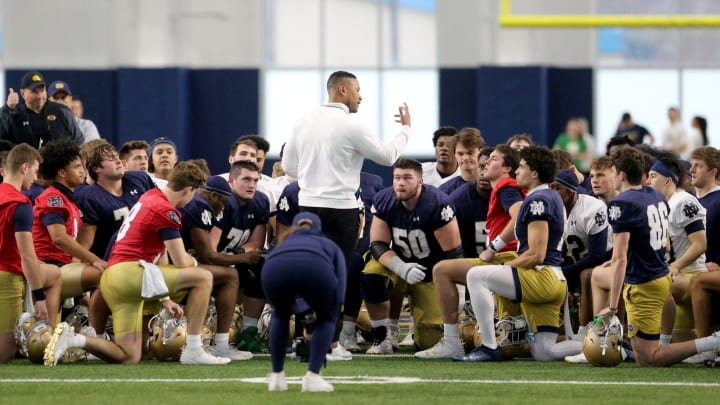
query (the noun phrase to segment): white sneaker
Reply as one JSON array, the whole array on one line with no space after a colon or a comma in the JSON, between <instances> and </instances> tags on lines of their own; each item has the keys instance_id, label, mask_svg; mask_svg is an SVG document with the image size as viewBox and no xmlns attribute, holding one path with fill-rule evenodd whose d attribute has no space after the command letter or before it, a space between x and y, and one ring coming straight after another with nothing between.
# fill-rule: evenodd
<instances>
[{"instance_id":1,"label":"white sneaker","mask_svg":"<svg viewBox=\"0 0 720 405\"><path fill-rule=\"evenodd\" d=\"M347 350L351 352L355 352L360 351L360 347L358 343L357 336L357 332L351 332L349 333L344 330L340 334L339 339L339 343Z\"/></svg>"},{"instance_id":2,"label":"white sneaker","mask_svg":"<svg viewBox=\"0 0 720 405\"><path fill-rule=\"evenodd\" d=\"M356 335L356 338L358 345L366 343L366 341L360 332L358 331Z\"/></svg>"},{"instance_id":3,"label":"white sneaker","mask_svg":"<svg viewBox=\"0 0 720 405\"><path fill-rule=\"evenodd\" d=\"M217 357L221 357L228 358L232 360L249 360L253 358L253 354L251 352L238 350L234 347L228 345L227 348L220 348L217 346L213 346L212 355Z\"/></svg>"},{"instance_id":4,"label":"white sneaker","mask_svg":"<svg viewBox=\"0 0 720 405\"><path fill-rule=\"evenodd\" d=\"M388 328L388 336L392 345L393 349L399 349L399 326L395 325L390 325Z\"/></svg>"},{"instance_id":5,"label":"white sneaker","mask_svg":"<svg viewBox=\"0 0 720 405\"><path fill-rule=\"evenodd\" d=\"M55 328L52 338L45 348L43 357L45 367L51 367L56 366L59 360L62 359L67 349L69 349L71 339L75 333L73 328L67 322L60 322Z\"/></svg>"},{"instance_id":6,"label":"white sneaker","mask_svg":"<svg viewBox=\"0 0 720 405\"><path fill-rule=\"evenodd\" d=\"M411 347L415 345L414 338L414 334L412 330L412 328L408 333L403 339L403 340L399 342L399 346L402 347Z\"/></svg>"},{"instance_id":7,"label":"white sneaker","mask_svg":"<svg viewBox=\"0 0 720 405\"><path fill-rule=\"evenodd\" d=\"M580 352L580 353L576 355L566 356L564 360L568 363L571 364L588 364L589 362L583 352Z\"/></svg>"},{"instance_id":8,"label":"white sneaker","mask_svg":"<svg viewBox=\"0 0 720 405\"><path fill-rule=\"evenodd\" d=\"M286 381L284 372L279 373L271 373L269 376L268 391L288 391L288 386Z\"/></svg>"},{"instance_id":9,"label":"white sneaker","mask_svg":"<svg viewBox=\"0 0 720 405\"><path fill-rule=\"evenodd\" d=\"M383 341L374 344L365 352L368 354L393 354L393 346L388 336Z\"/></svg>"},{"instance_id":10,"label":"white sneaker","mask_svg":"<svg viewBox=\"0 0 720 405\"><path fill-rule=\"evenodd\" d=\"M454 342L450 339L443 338L431 348L422 351L416 352L414 356L420 359L438 359L451 358L465 354L464 349L460 343L459 339L454 339Z\"/></svg>"},{"instance_id":11,"label":"white sneaker","mask_svg":"<svg viewBox=\"0 0 720 405\"><path fill-rule=\"evenodd\" d=\"M716 353L713 351L705 351L707 352L698 353L683 360L682 359L682 363L689 364L703 364L707 360L714 360L716 357Z\"/></svg>"},{"instance_id":12,"label":"white sneaker","mask_svg":"<svg viewBox=\"0 0 720 405\"><path fill-rule=\"evenodd\" d=\"M186 346L182 351L180 358L180 363L186 365L227 365L231 360L225 357L217 357L207 352L201 348L189 349Z\"/></svg>"},{"instance_id":13,"label":"white sneaker","mask_svg":"<svg viewBox=\"0 0 720 405\"><path fill-rule=\"evenodd\" d=\"M326 355L326 361L347 361L352 360L352 353L345 349L342 344L338 343L336 347L332 348L331 352Z\"/></svg>"},{"instance_id":14,"label":"white sneaker","mask_svg":"<svg viewBox=\"0 0 720 405\"><path fill-rule=\"evenodd\" d=\"M333 392L334 390L333 386L329 383L324 380L320 375L305 375L302 380L302 392Z\"/></svg>"}]
</instances>

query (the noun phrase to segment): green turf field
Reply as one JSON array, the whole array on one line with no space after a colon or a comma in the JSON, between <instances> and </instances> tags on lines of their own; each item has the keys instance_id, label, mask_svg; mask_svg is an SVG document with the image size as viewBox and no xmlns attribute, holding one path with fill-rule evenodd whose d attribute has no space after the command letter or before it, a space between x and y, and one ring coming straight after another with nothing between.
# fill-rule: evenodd
<instances>
[{"instance_id":1,"label":"green turf field","mask_svg":"<svg viewBox=\"0 0 720 405\"><path fill-rule=\"evenodd\" d=\"M300 393L299 379L290 379L289 392L269 393L264 379L270 371L270 357L261 355L249 361L232 363L227 366L182 366L177 363L146 362L133 366L108 365L101 362L83 362L46 369L22 359L0 367L0 404L28 404L41 400L46 404L227 404L301 403L385 404L391 401L403 404L452 403L496 403L500 404L537 403L594 403L603 404L626 403L681 403L691 405L702 403L718 403L720 399L720 370L697 366L681 365L659 369L640 369L633 363L625 363L614 369L603 369L585 365L568 365L561 362L543 363L526 360L481 364L455 363L448 361L420 361L406 355L367 358L358 356L353 361L329 363L322 373L335 385L335 393L314 394ZM290 359L285 370L290 377L301 377L307 365Z\"/></svg>"}]
</instances>

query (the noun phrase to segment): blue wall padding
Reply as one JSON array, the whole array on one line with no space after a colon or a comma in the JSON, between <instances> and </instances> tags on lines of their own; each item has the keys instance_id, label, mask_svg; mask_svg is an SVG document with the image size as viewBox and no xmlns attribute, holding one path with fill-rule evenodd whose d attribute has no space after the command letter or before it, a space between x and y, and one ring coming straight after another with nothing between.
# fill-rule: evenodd
<instances>
[{"instance_id":1,"label":"blue wall padding","mask_svg":"<svg viewBox=\"0 0 720 405\"><path fill-rule=\"evenodd\" d=\"M213 173L226 172L229 167L227 159L230 146L240 135L257 134L259 130L259 107L260 103L259 88L259 71L255 69L209 70L194 70L190 72L190 91L193 100L190 105L190 126L192 153L195 157L201 157L206 159ZM266 164L264 172L271 173L272 165ZM271 145L275 150L279 150L279 145Z\"/></svg>"}]
</instances>

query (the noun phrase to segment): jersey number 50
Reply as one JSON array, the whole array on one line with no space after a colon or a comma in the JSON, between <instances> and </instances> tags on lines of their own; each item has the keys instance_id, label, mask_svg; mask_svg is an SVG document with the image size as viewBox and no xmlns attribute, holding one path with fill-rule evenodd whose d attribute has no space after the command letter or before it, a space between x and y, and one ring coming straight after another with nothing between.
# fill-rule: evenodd
<instances>
[{"instance_id":1,"label":"jersey number 50","mask_svg":"<svg viewBox=\"0 0 720 405\"><path fill-rule=\"evenodd\" d=\"M398 228L393 228L393 243L402 250L402 255L407 258L414 257L418 259L422 259L428 257L430 254L430 249L425 235L423 231L418 229L413 229L408 232L407 230Z\"/></svg>"}]
</instances>

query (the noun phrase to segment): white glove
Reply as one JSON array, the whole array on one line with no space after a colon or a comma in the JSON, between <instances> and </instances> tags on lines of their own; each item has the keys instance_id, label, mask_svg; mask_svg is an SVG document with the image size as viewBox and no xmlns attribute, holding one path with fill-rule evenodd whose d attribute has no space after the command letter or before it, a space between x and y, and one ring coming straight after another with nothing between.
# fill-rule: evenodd
<instances>
[{"instance_id":1,"label":"white glove","mask_svg":"<svg viewBox=\"0 0 720 405\"><path fill-rule=\"evenodd\" d=\"M397 256L392 258L388 264L388 268L404 280L410 285L416 284L424 280L426 267L423 266L416 263L407 263L405 262Z\"/></svg>"}]
</instances>

